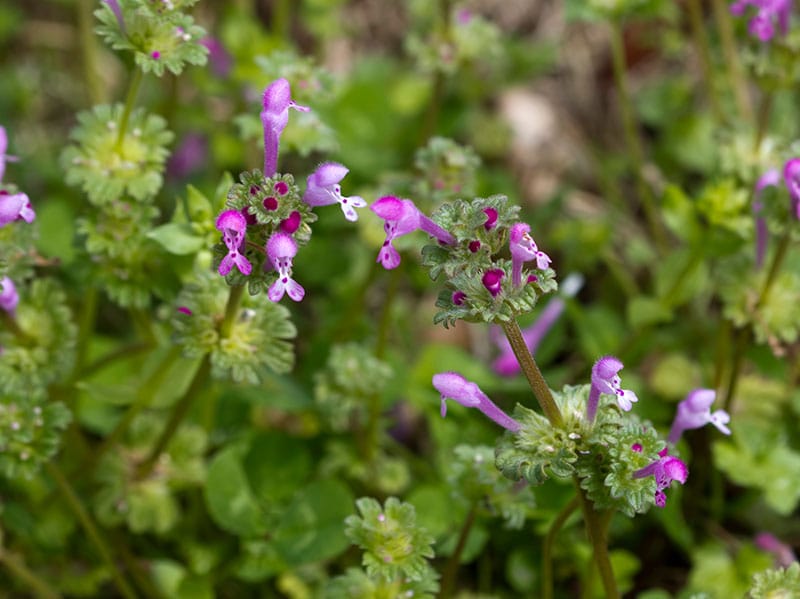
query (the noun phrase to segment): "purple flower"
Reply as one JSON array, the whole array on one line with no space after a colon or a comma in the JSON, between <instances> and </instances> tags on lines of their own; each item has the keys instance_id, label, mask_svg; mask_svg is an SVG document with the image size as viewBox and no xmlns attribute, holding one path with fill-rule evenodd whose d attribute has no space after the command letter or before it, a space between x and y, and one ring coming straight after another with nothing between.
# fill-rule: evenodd
<instances>
[{"instance_id":1,"label":"purple flower","mask_svg":"<svg viewBox=\"0 0 800 599\"><path fill-rule=\"evenodd\" d=\"M644 478L651 475L655 477L657 488L655 495L655 502L658 507L664 507L666 502L666 496L663 491L670 487L672 481L677 481L681 484L684 484L688 476L688 468L679 458L667 455L667 448L665 448L659 453L660 459L637 471L633 475L634 478Z\"/></svg>"},{"instance_id":2,"label":"purple flower","mask_svg":"<svg viewBox=\"0 0 800 599\"><path fill-rule=\"evenodd\" d=\"M455 238L420 211L411 200L398 198L393 196L385 196L380 198L369 207L380 218L384 220L384 229L386 233L386 239L379 253L376 261L381 263L387 269L397 268L401 260L399 254L392 244L393 239L419 229L424 231L435 237L442 243L450 245L455 244Z\"/></svg>"},{"instance_id":3,"label":"purple flower","mask_svg":"<svg viewBox=\"0 0 800 599\"><path fill-rule=\"evenodd\" d=\"M604 356L596 361L592 369L591 380L591 387L587 405L587 418L590 422L594 420L598 406L600 394L615 395L619 406L622 410L627 411L632 410L632 403L639 400L633 391L621 389L621 380L617 373L623 368L623 363L613 356Z\"/></svg>"},{"instance_id":4,"label":"purple flower","mask_svg":"<svg viewBox=\"0 0 800 599\"><path fill-rule=\"evenodd\" d=\"M263 109L261 113L261 118L264 130L264 168L263 172L266 177L270 177L276 173L280 137L288 122L289 107L302 112L309 112L309 108L295 103L291 98L290 85L286 79L282 78L272 82L265 90L263 94Z\"/></svg>"},{"instance_id":5,"label":"purple flower","mask_svg":"<svg viewBox=\"0 0 800 599\"><path fill-rule=\"evenodd\" d=\"M232 67L232 58L220 41L212 37L206 37L199 42L209 50L209 60L212 71L217 77L224 78L228 76Z\"/></svg>"},{"instance_id":6,"label":"purple flower","mask_svg":"<svg viewBox=\"0 0 800 599\"><path fill-rule=\"evenodd\" d=\"M184 178L190 174L199 170L205 166L208 158L208 139L202 134L193 132L186 135L181 141L173 153L168 163L167 170L170 175L177 178Z\"/></svg>"},{"instance_id":7,"label":"purple flower","mask_svg":"<svg viewBox=\"0 0 800 599\"><path fill-rule=\"evenodd\" d=\"M531 354L535 354L538 345L562 314L566 305L564 297L573 297L579 291L583 284L583 279L582 275L572 273L566 278L560 288L562 297L554 297L542 311L534 323L521 331L523 339ZM520 372L520 366L508 340L502 332L500 327L494 326L492 330L492 336L501 353L495 360L492 365L493 370L499 375L508 377L513 376Z\"/></svg>"},{"instance_id":8,"label":"purple flower","mask_svg":"<svg viewBox=\"0 0 800 599\"><path fill-rule=\"evenodd\" d=\"M459 374L454 372L445 372L433 375L433 386L441 393L441 416L446 417L446 399L452 399L466 407L476 407L486 416L501 426L516 433L520 428L520 424L515 420L506 414L485 395L475 383L467 380Z\"/></svg>"},{"instance_id":9,"label":"purple flower","mask_svg":"<svg viewBox=\"0 0 800 599\"><path fill-rule=\"evenodd\" d=\"M783 174L785 183L789 191L791 202L791 211L793 216L800 220L800 158L793 158L785 163Z\"/></svg>"},{"instance_id":10,"label":"purple flower","mask_svg":"<svg viewBox=\"0 0 800 599\"><path fill-rule=\"evenodd\" d=\"M727 435L732 433L726 425L730 420L730 415L724 410L718 410L712 413L710 408L715 399L716 394L714 390L708 389L695 389L688 394L685 399L678 404L677 412L668 437L669 443L676 444L685 430L700 428L710 422L723 433Z\"/></svg>"},{"instance_id":11,"label":"purple flower","mask_svg":"<svg viewBox=\"0 0 800 599\"><path fill-rule=\"evenodd\" d=\"M302 200L312 207L334 204L338 202L347 220L353 222L358 220L358 215L354 209L368 205L362 198L358 196L347 197L342 195L339 183L349 171L345 166L334 162L328 162L320 165L307 179L307 188Z\"/></svg>"},{"instance_id":12,"label":"purple flower","mask_svg":"<svg viewBox=\"0 0 800 599\"><path fill-rule=\"evenodd\" d=\"M35 219L35 213L27 195L23 193L10 194L0 189L0 227L20 219L30 223Z\"/></svg>"},{"instance_id":13,"label":"purple flower","mask_svg":"<svg viewBox=\"0 0 800 599\"><path fill-rule=\"evenodd\" d=\"M756 184L752 210L755 217L756 239L756 268L761 268L766 250L768 232L766 222L763 216L760 216L764 206L761 197L763 191L766 187L778 185L780 180L780 174L778 170L774 169L770 169L761 176Z\"/></svg>"},{"instance_id":14,"label":"purple flower","mask_svg":"<svg viewBox=\"0 0 800 599\"><path fill-rule=\"evenodd\" d=\"M126 34L126 30L122 11L120 6L118 0L102 0L108 6L115 16L121 31Z\"/></svg>"},{"instance_id":15,"label":"purple flower","mask_svg":"<svg viewBox=\"0 0 800 599\"><path fill-rule=\"evenodd\" d=\"M13 314L19 301L19 297L15 286L12 280L7 276L0 279L0 308L11 314Z\"/></svg>"},{"instance_id":16,"label":"purple flower","mask_svg":"<svg viewBox=\"0 0 800 599\"><path fill-rule=\"evenodd\" d=\"M736 0L730 7L731 13L737 16L742 16L748 6L752 6L757 11L748 24L748 30L751 36L756 37L763 42L768 42L774 37L776 24L781 35L787 35L791 10L791 0Z\"/></svg>"},{"instance_id":17,"label":"purple flower","mask_svg":"<svg viewBox=\"0 0 800 599\"><path fill-rule=\"evenodd\" d=\"M2 182L5 170L5 166L6 162L16 162L18 158L6 153L8 142L6 131L4 127L0 125L0 183Z\"/></svg>"},{"instance_id":18,"label":"purple flower","mask_svg":"<svg viewBox=\"0 0 800 599\"><path fill-rule=\"evenodd\" d=\"M490 293L494 298L502 291L502 280L506 273L501 269L490 269L483 274L482 281L483 285Z\"/></svg>"},{"instance_id":19,"label":"purple flower","mask_svg":"<svg viewBox=\"0 0 800 599\"><path fill-rule=\"evenodd\" d=\"M509 240L510 250L512 257L512 283L517 287L522 286L522 278L521 276L523 263L535 259L537 264L537 268L543 270L547 268L551 261L548 255L538 250L536 243L530 235L530 226L524 223L516 223L510 229Z\"/></svg>"},{"instance_id":20,"label":"purple flower","mask_svg":"<svg viewBox=\"0 0 800 599\"><path fill-rule=\"evenodd\" d=\"M267 256L278 273L278 277L268 290L268 298L274 302L280 301L285 293L295 302L301 301L305 294L304 288L291 278L293 261L297 251L297 245L294 239L288 234L284 232L275 232L266 243Z\"/></svg>"},{"instance_id":21,"label":"purple flower","mask_svg":"<svg viewBox=\"0 0 800 599\"><path fill-rule=\"evenodd\" d=\"M247 223L245 218L239 211L233 210L226 210L220 214L216 222L216 228L223 233L223 241L228 249L228 253L222 260L219 266L219 275L226 276L232 269L234 264L242 274L246 276L251 273L252 267L250 263L244 255L240 253L241 248L244 243Z\"/></svg>"},{"instance_id":22,"label":"purple flower","mask_svg":"<svg viewBox=\"0 0 800 599\"><path fill-rule=\"evenodd\" d=\"M755 543L757 547L772 554L775 559L776 567L787 568L794 562L798 560L791 546L782 542L776 537L768 532L760 532L755 537Z\"/></svg>"}]
</instances>

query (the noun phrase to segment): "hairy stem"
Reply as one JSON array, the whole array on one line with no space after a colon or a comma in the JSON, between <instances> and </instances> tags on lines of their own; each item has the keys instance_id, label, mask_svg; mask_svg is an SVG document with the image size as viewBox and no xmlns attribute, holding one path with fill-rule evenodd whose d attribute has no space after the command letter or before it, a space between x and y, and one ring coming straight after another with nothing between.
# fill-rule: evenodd
<instances>
[{"instance_id":1,"label":"hairy stem","mask_svg":"<svg viewBox=\"0 0 800 599\"><path fill-rule=\"evenodd\" d=\"M98 76L98 62L96 40L93 30L93 0L79 0L77 4L77 13L78 31L82 56L86 86L92 104L99 104L104 102L104 89Z\"/></svg>"},{"instance_id":2,"label":"hairy stem","mask_svg":"<svg viewBox=\"0 0 800 599\"><path fill-rule=\"evenodd\" d=\"M120 149L126 132L130 116L140 88L143 77L142 71L137 67L135 67L126 99L122 116L120 121L116 146L118 151Z\"/></svg>"},{"instance_id":3,"label":"hairy stem","mask_svg":"<svg viewBox=\"0 0 800 599\"><path fill-rule=\"evenodd\" d=\"M558 513L555 519L552 523L543 541L542 550L542 595L543 599L553 599L554 594L553 583L553 569L552 552L556 537L568 518L580 506L580 499L576 496Z\"/></svg>"},{"instance_id":4,"label":"hairy stem","mask_svg":"<svg viewBox=\"0 0 800 599\"><path fill-rule=\"evenodd\" d=\"M439 597L445 599L451 596L454 590L456 576L462 554L477 514L477 502L473 502L462 526L455 550L448 560L443 571L441 589Z\"/></svg>"},{"instance_id":5,"label":"hairy stem","mask_svg":"<svg viewBox=\"0 0 800 599\"><path fill-rule=\"evenodd\" d=\"M141 480L150 474L162 453L164 452L186 416L195 398L205 386L210 370L210 354L206 354L201 361L187 390L174 406L167 424L145 460L139 467L138 475Z\"/></svg>"},{"instance_id":6,"label":"hairy stem","mask_svg":"<svg viewBox=\"0 0 800 599\"><path fill-rule=\"evenodd\" d=\"M525 342L516 319L513 319L502 323L503 330L519 363L544 414L554 427L561 427L563 423L562 416L549 388Z\"/></svg>"},{"instance_id":7,"label":"hairy stem","mask_svg":"<svg viewBox=\"0 0 800 599\"><path fill-rule=\"evenodd\" d=\"M594 506L580 486L580 481L575 477L575 482L589 540L593 550L593 557L602 581L605 594L607 599L619 599L620 596L618 592L608 551L608 527L613 511L599 512L595 510Z\"/></svg>"},{"instance_id":8,"label":"hairy stem","mask_svg":"<svg viewBox=\"0 0 800 599\"><path fill-rule=\"evenodd\" d=\"M99 552L103 560L108 566L115 585L123 596L127 599L135 599L136 595L115 562L109 548L92 519L72 487L60 470L52 461L45 465L64 498L84 529L91 542Z\"/></svg>"}]
</instances>

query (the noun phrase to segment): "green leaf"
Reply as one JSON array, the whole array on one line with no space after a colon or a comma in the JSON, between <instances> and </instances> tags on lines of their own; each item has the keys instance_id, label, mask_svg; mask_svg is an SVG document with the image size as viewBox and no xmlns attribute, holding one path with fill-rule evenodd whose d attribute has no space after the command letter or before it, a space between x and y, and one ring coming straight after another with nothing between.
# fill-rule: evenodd
<instances>
[{"instance_id":1,"label":"green leaf","mask_svg":"<svg viewBox=\"0 0 800 599\"><path fill-rule=\"evenodd\" d=\"M177 255L187 255L195 253L205 246L205 240L194 235L190 225L178 223L167 223L155 228L145 235L160 244L167 252Z\"/></svg>"},{"instance_id":2,"label":"green leaf","mask_svg":"<svg viewBox=\"0 0 800 599\"><path fill-rule=\"evenodd\" d=\"M275 432L262 434L253 439L250 448L243 461L243 467L255 495L260 501L268 503L279 502L291 496L306 479L311 471L311 456L306 443L283 433Z\"/></svg>"},{"instance_id":3,"label":"green leaf","mask_svg":"<svg viewBox=\"0 0 800 599\"><path fill-rule=\"evenodd\" d=\"M344 533L344 519L351 514L354 499L349 489L340 482L333 480L322 480L311 484L297 494L280 521L278 528L274 531L274 541L279 554L291 565L298 565L331 558L343 551L349 543Z\"/></svg>"},{"instance_id":4,"label":"green leaf","mask_svg":"<svg viewBox=\"0 0 800 599\"><path fill-rule=\"evenodd\" d=\"M635 328L664 322L668 322L672 320L672 312L657 299L650 297L640 296L635 298L628 304L627 313L627 318L630 324L631 328Z\"/></svg>"},{"instance_id":5,"label":"green leaf","mask_svg":"<svg viewBox=\"0 0 800 599\"><path fill-rule=\"evenodd\" d=\"M230 446L219 452L213 459L208 469L205 491L205 499L210 515L216 524L227 531L244 538L252 538L264 535L268 529L267 515L258 502L250 486L241 461L243 450L242 446Z\"/></svg>"}]
</instances>

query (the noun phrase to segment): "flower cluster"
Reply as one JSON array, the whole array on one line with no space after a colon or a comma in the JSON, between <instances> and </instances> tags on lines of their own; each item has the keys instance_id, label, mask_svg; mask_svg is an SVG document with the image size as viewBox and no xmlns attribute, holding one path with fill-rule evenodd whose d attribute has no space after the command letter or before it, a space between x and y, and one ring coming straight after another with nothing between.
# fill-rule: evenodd
<instances>
[{"instance_id":1,"label":"flower cluster","mask_svg":"<svg viewBox=\"0 0 800 599\"><path fill-rule=\"evenodd\" d=\"M443 275L445 286L436 303L441 310L433 320L448 326L458 320L473 322L506 322L517 315L532 310L540 295L556 289L555 274L550 267L550 257L540 250L531 236L529 225L519 221L517 207L510 205L504 196L477 198L471 201L458 200L443 205L429 218L410 200L386 195L370 206L371 210L384 221L386 238L376 260L388 269L397 268L402 258L392 242L401 236L420 229L429 234L438 243L423 247L423 264L428 268L431 278L436 279ZM526 270L525 263L531 263L535 268Z\"/></svg>"},{"instance_id":2,"label":"flower cluster","mask_svg":"<svg viewBox=\"0 0 800 599\"><path fill-rule=\"evenodd\" d=\"M748 24L748 30L751 36L757 38L762 42L770 42L776 34L776 27L781 36L788 34L792 4L792 0L737 0L729 6L731 13L737 16L742 16L748 7L754 8L757 12L750 20Z\"/></svg>"},{"instance_id":3,"label":"flower cluster","mask_svg":"<svg viewBox=\"0 0 800 599\"><path fill-rule=\"evenodd\" d=\"M347 220L356 222L358 215L354 208L366 207L366 202L358 196L344 197L339 184L348 172L347 168L335 162L322 163L308 178L305 192L302 197L292 175L276 173L281 135L288 123L289 109L308 111L308 107L298 105L292 100L290 85L286 79L277 79L264 90L261 117L264 134L264 170L241 173L240 181L229 190L226 209L217 217L216 226L222 235L223 242L215 248L219 257L218 272L232 284L247 284L252 295L266 289L268 299L276 303L286 295L294 301L302 301L306 291L293 277L293 262L299 247L309 241L311 233L310 225L317 219L311 208L339 203Z\"/></svg>"},{"instance_id":4,"label":"flower cluster","mask_svg":"<svg viewBox=\"0 0 800 599\"><path fill-rule=\"evenodd\" d=\"M146 0L104 0L100 8L95 11L95 15L101 22L98 32L113 49L132 51L136 63L144 73L152 72L159 77L167 70L176 75L181 73L185 64L204 65L209 51L204 42L205 30L195 24L193 18L181 10L194 4L195 0L180 2L173 0L169 2L154 2Z\"/></svg>"},{"instance_id":5,"label":"flower cluster","mask_svg":"<svg viewBox=\"0 0 800 599\"><path fill-rule=\"evenodd\" d=\"M501 441L496 454L496 465L506 476L515 479L523 478L537 485L553 475L564 477L577 473L592 500L600 506L615 507L631 514L647 508L646 493L650 493L649 505L665 506L666 491L674 480L683 485L688 475L686 464L677 457L669 454L663 442L658 440L651 426L628 413L638 399L634 392L623 388L619 373L624 364L613 355L598 359L592 368L591 386L565 387L563 392L554 394L564 420L561 426L553 427L545 417L519 405L513 418L502 411L476 384L453 372L434 374L433 385L441 395L441 414L446 415L446 399L452 399L466 407L474 407L508 431ZM730 416L722 409L711 414L710 407L716 397L712 390L698 389L691 392L679 406L668 440L674 446L682 432L711 423L727 435ZM585 414L579 405L585 402Z\"/></svg>"}]
</instances>

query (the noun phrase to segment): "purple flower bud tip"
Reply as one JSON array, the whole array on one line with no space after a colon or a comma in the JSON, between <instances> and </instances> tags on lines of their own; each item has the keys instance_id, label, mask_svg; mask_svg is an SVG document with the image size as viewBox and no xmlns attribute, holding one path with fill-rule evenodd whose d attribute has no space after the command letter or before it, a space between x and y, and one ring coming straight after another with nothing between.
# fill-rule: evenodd
<instances>
[{"instance_id":1,"label":"purple flower bud tip","mask_svg":"<svg viewBox=\"0 0 800 599\"><path fill-rule=\"evenodd\" d=\"M158 51L155 51L151 52L151 57L156 60L160 59L161 55L162 54Z\"/></svg>"},{"instance_id":2,"label":"purple flower bud tip","mask_svg":"<svg viewBox=\"0 0 800 599\"><path fill-rule=\"evenodd\" d=\"M278 195L282 196L287 194L289 190L289 187L287 183L283 181L277 181L274 185L273 189Z\"/></svg>"},{"instance_id":3,"label":"purple flower bud tip","mask_svg":"<svg viewBox=\"0 0 800 599\"><path fill-rule=\"evenodd\" d=\"M487 218L484 224L484 228L487 230L490 230L496 226L498 215L497 209L491 207L483 208L483 211L486 215Z\"/></svg>"},{"instance_id":4,"label":"purple flower bud tip","mask_svg":"<svg viewBox=\"0 0 800 599\"><path fill-rule=\"evenodd\" d=\"M297 211L293 211L288 218L281 222L281 230L289 234L293 234L299 227L301 223L301 214Z\"/></svg>"},{"instance_id":5,"label":"purple flower bud tip","mask_svg":"<svg viewBox=\"0 0 800 599\"><path fill-rule=\"evenodd\" d=\"M502 279L504 278L505 272L501 269L490 269L483 274L482 281L483 285L490 293L494 298L502 291Z\"/></svg>"},{"instance_id":6,"label":"purple flower bud tip","mask_svg":"<svg viewBox=\"0 0 800 599\"><path fill-rule=\"evenodd\" d=\"M0 309L12 314L14 313L19 301L19 296L15 285L11 279L7 276L0 279Z\"/></svg>"},{"instance_id":7,"label":"purple flower bud tip","mask_svg":"<svg viewBox=\"0 0 800 599\"><path fill-rule=\"evenodd\" d=\"M227 77L231 70L233 61L230 55L218 39L211 37L206 37L199 42L209 50L209 60L213 73L217 76L222 78Z\"/></svg>"},{"instance_id":8,"label":"purple flower bud tip","mask_svg":"<svg viewBox=\"0 0 800 599\"><path fill-rule=\"evenodd\" d=\"M481 242L477 240L473 240L475 241L471 241L468 245L468 249L473 253L476 253L481 247Z\"/></svg>"},{"instance_id":9,"label":"purple flower bud tip","mask_svg":"<svg viewBox=\"0 0 800 599\"><path fill-rule=\"evenodd\" d=\"M770 553L774 556L776 565L783 568L788 568L793 562L798 561L791 546L781 541L775 536L768 532L761 532L756 535L754 540L757 547L765 551Z\"/></svg>"},{"instance_id":10,"label":"purple flower bud tip","mask_svg":"<svg viewBox=\"0 0 800 599\"><path fill-rule=\"evenodd\" d=\"M467 296L464 292L459 290L453 293L451 298L454 305L462 306Z\"/></svg>"},{"instance_id":11,"label":"purple flower bud tip","mask_svg":"<svg viewBox=\"0 0 800 599\"><path fill-rule=\"evenodd\" d=\"M185 306L178 306L177 311L187 315L193 315L192 310Z\"/></svg>"}]
</instances>

